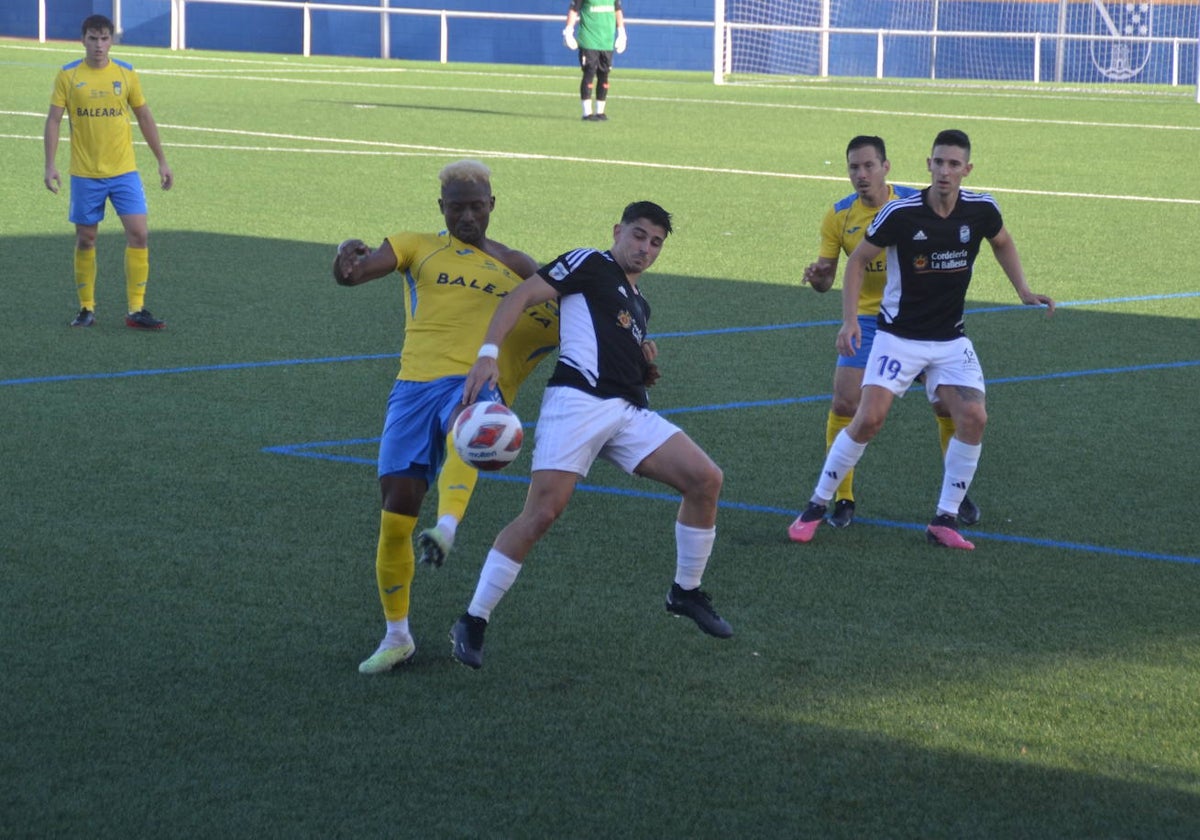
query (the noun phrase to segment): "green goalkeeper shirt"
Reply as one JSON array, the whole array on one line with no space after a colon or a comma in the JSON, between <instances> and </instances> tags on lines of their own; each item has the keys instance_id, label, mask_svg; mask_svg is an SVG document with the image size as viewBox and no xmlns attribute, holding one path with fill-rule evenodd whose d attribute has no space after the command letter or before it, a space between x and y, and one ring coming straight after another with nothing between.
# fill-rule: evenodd
<instances>
[{"instance_id":1,"label":"green goalkeeper shirt","mask_svg":"<svg viewBox=\"0 0 1200 840\"><path fill-rule=\"evenodd\" d=\"M579 27L577 39L580 48L590 50L613 51L616 33L616 12L621 9L621 0L573 0L572 6L579 15Z\"/></svg>"}]
</instances>

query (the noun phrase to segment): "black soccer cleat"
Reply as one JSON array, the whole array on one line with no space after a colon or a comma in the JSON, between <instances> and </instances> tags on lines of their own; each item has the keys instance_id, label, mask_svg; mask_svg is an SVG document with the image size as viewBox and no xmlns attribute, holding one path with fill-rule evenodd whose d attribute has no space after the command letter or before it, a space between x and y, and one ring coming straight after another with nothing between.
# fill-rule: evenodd
<instances>
[{"instance_id":1,"label":"black soccer cleat","mask_svg":"<svg viewBox=\"0 0 1200 840\"><path fill-rule=\"evenodd\" d=\"M128 313L125 319L125 323L127 327L135 329L148 330L163 330L166 326L165 321L156 318L146 309L144 308L135 312Z\"/></svg>"},{"instance_id":2,"label":"black soccer cleat","mask_svg":"<svg viewBox=\"0 0 1200 840\"><path fill-rule=\"evenodd\" d=\"M94 312L86 308L81 308L79 312L69 325L72 327L92 327L95 323L95 319Z\"/></svg>"},{"instance_id":3,"label":"black soccer cleat","mask_svg":"<svg viewBox=\"0 0 1200 840\"><path fill-rule=\"evenodd\" d=\"M832 512L827 520L832 527L839 528L844 528L849 526L853 521L855 514L855 502L848 499L843 499L835 502Z\"/></svg>"},{"instance_id":4,"label":"black soccer cleat","mask_svg":"<svg viewBox=\"0 0 1200 840\"><path fill-rule=\"evenodd\" d=\"M981 511L977 504L972 501L969 496L964 496L959 508L957 517L959 524L966 526L971 526L977 524L981 518Z\"/></svg>"},{"instance_id":5,"label":"black soccer cleat","mask_svg":"<svg viewBox=\"0 0 1200 840\"><path fill-rule=\"evenodd\" d=\"M704 633L720 638L730 638L733 634L733 629L729 623L716 613L711 604L711 597L700 589L684 590L677 583L673 583L667 595L665 605L667 611L675 615L691 618Z\"/></svg>"},{"instance_id":6,"label":"black soccer cleat","mask_svg":"<svg viewBox=\"0 0 1200 840\"><path fill-rule=\"evenodd\" d=\"M464 613L451 628L450 637L452 644L452 656L461 663L473 669L479 669L482 665L482 650L485 630L488 622L484 619L473 616L468 613Z\"/></svg>"}]
</instances>

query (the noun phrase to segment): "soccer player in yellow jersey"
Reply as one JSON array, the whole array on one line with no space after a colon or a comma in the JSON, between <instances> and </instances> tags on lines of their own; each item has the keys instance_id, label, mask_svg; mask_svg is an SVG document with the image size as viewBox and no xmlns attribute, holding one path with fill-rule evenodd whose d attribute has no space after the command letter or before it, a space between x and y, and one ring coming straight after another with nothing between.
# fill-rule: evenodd
<instances>
[{"instance_id":1,"label":"soccer player in yellow jersey","mask_svg":"<svg viewBox=\"0 0 1200 840\"><path fill-rule=\"evenodd\" d=\"M401 272L406 322L399 374L391 390L379 452L378 471L382 500L381 525L376 557L376 576L387 628L378 649L358 666L363 674L383 673L409 660L416 650L409 624L410 594L416 559L412 538L424 496L436 479L439 490L439 525L422 534L422 547L431 561L440 563L466 508L478 474L455 455L448 439L452 421L461 405L464 383L498 302L539 267L531 257L486 236L494 204L488 167L478 161L464 160L447 165L440 173L441 195L438 201L447 229L438 234L396 233L373 252L357 239L340 245L333 269L338 284L352 286ZM524 310L518 326L502 346L506 364L495 389L483 397L511 402L520 383L558 344L558 310L552 301Z\"/></svg>"},{"instance_id":2,"label":"soccer player in yellow jersey","mask_svg":"<svg viewBox=\"0 0 1200 840\"><path fill-rule=\"evenodd\" d=\"M113 24L106 16L94 15L84 19L81 29L86 56L63 66L56 77L44 133L45 170L44 185L57 195L62 185L55 161L63 114L67 113L71 127L70 198L69 220L76 225L74 268L80 311L70 326L89 327L95 324L96 239L99 222L104 218L106 202L110 200L124 227L127 240L124 259L127 305L126 325L131 328L157 330L166 326L143 306L149 273L147 205L134 154L130 113L136 117L142 136L157 160L160 185L166 191L173 185L173 173L167 162L154 118L143 94L139 77L130 64L109 57L113 36Z\"/></svg>"},{"instance_id":3,"label":"soccer player in yellow jersey","mask_svg":"<svg viewBox=\"0 0 1200 840\"><path fill-rule=\"evenodd\" d=\"M868 226L885 203L896 198L911 196L919 191L913 188L891 185L886 180L891 167L881 137L861 135L850 140L846 151L847 171L855 192L838 201L826 213L821 224L821 242L817 261L806 267L801 281L822 294L832 288L841 252L849 255L862 240ZM826 423L827 450L841 430L850 424L859 404L865 369L870 353L887 276L886 256L882 255L867 267L858 302L858 319L862 333L862 341L855 356L838 356L835 371L832 404ZM848 527L855 516L852 469L837 487L834 504L827 520L833 527ZM947 409L938 401L933 403L943 455L955 431L954 423ZM980 518L979 508L967 497L960 506L958 518L965 525L975 524Z\"/></svg>"}]
</instances>

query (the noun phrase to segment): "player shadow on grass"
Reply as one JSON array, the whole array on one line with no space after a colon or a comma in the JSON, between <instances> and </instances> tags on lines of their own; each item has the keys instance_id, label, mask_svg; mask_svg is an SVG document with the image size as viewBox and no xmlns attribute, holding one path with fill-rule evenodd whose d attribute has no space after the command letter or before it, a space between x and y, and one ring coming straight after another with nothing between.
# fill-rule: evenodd
<instances>
[{"instance_id":1,"label":"player shadow on grass","mask_svg":"<svg viewBox=\"0 0 1200 840\"><path fill-rule=\"evenodd\" d=\"M420 577L419 670L365 684L353 670L376 599L370 572L378 496L368 464L333 465L263 455L264 443L376 435L402 335L400 279L347 291L329 278L330 244L156 231L149 305L170 323L162 335L127 332L108 317L121 308L120 235L102 234L99 297L105 320L90 333L65 326L74 309L68 236L2 238L23 297L0 312L3 377L139 370L148 376L13 386L4 391L10 507L6 695L15 714L13 824L126 836L144 833L146 813L183 832L272 830L282 812L303 813L315 833L338 834L346 801L393 802L396 774L363 772L397 762L397 739L380 736L381 719L404 706L403 774L428 779L479 760L479 743L506 763L500 795L516 804L498 816L494 785L457 801L465 833L673 835L712 806L715 830L730 836L1196 836L1200 779L1190 747L1187 647L1197 637L1191 569L1037 549L979 547L969 561L914 540L912 560L875 528L823 535L809 547L783 543L788 516L723 510L711 578L740 634L725 648L665 616L661 596L674 559L671 527L640 496L581 494L542 544L481 680L448 662L445 637L493 534L520 508L522 492L482 482L458 555L435 577ZM968 323L991 377L989 451L979 471L986 518L1115 538L1129 523L1104 511L1145 465L1196 473L1186 423L1194 393L1194 367L1016 382L1018 376L1189 359L1186 320L1079 310L1046 329L1037 312L995 312ZM664 274L647 279L664 378L651 396L725 467L725 501L780 506L804 494L822 458L825 403L785 401L829 392L836 299L786 287ZM937 446L927 406L899 405L859 477L877 510L915 518L936 490ZM429 837L446 833L444 789L414 784L405 791L406 829ZM1170 514L1136 538L1160 543L1194 539L1188 494L1157 500ZM362 811L359 833L395 833L395 808ZM291 767L301 783L278 785L278 755L320 755ZM719 768L719 804L696 786L696 767ZM619 472L598 465L588 482L621 487Z\"/></svg>"}]
</instances>

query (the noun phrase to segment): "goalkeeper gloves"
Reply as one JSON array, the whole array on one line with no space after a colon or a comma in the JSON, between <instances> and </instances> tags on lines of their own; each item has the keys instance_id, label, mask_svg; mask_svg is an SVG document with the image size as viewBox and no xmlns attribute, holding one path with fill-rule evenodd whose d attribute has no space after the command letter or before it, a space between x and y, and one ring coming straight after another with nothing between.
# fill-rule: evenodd
<instances>
[{"instance_id":1,"label":"goalkeeper gloves","mask_svg":"<svg viewBox=\"0 0 1200 840\"><path fill-rule=\"evenodd\" d=\"M569 49L574 50L578 50L578 43L575 37L573 27L565 27L562 33L564 45Z\"/></svg>"},{"instance_id":2,"label":"goalkeeper gloves","mask_svg":"<svg viewBox=\"0 0 1200 840\"><path fill-rule=\"evenodd\" d=\"M625 29L622 27L617 30L615 42L615 49L618 54L623 53L627 46L627 38Z\"/></svg>"}]
</instances>

